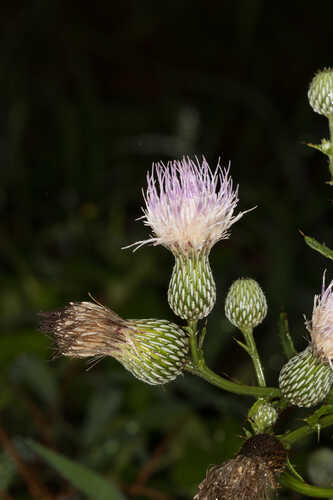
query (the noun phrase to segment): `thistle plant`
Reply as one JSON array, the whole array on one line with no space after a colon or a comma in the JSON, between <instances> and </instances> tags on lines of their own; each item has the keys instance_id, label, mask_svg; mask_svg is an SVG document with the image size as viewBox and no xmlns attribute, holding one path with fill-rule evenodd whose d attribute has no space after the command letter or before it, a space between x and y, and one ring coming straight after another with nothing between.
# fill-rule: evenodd
<instances>
[{"instance_id":1,"label":"thistle plant","mask_svg":"<svg viewBox=\"0 0 333 500\"><path fill-rule=\"evenodd\" d=\"M144 204L142 220L151 230L150 237L129 245L136 250L147 244L164 246L175 256L175 263L171 274L167 296L170 308L180 320L175 323L167 319L123 319L107 307L95 301L72 302L61 311L41 313L41 329L51 335L58 355L96 360L111 355L139 380L150 385L161 385L171 382L178 376L187 372L204 380L222 390L254 398L244 430L244 442L238 454L222 464L209 467L206 475L197 488L195 500L269 499L281 485L307 495L325 498L333 497L333 488L318 488L306 483L295 471L288 457L291 446L306 436L323 428L333 425L333 406L329 398L333 380L333 280L326 286L324 273L321 294L315 295L311 320L305 319L305 328L310 336L310 341L300 353L296 353L286 322L285 316L281 316L280 333L283 350L287 359L280 371L277 387L267 387L262 360L257 348L255 328L263 328L268 309L266 295L257 281L252 278L238 278L230 287L225 299L224 308L226 317L236 329L236 342L251 358L257 381L255 385L234 382L210 369L205 362L204 343L209 324L199 321L208 317L216 302L216 287L209 261L210 251L215 244L230 237L231 227L250 210L238 211L238 186L234 187L230 167L225 168L219 164L212 170L205 159L184 157L167 163L156 163L147 174L147 186L143 191ZM316 75L310 86L309 101L314 110L329 118L331 135L333 115L332 87L333 77L330 69ZM311 408L324 403L308 415L304 424L293 430L276 434L276 425L283 410L288 406ZM305 242L332 260L333 251L311 238L305 236ZM318 148L333 158L332 138ZM222 244L219 252L224 253Z\"/></svg>"}]
</instances>

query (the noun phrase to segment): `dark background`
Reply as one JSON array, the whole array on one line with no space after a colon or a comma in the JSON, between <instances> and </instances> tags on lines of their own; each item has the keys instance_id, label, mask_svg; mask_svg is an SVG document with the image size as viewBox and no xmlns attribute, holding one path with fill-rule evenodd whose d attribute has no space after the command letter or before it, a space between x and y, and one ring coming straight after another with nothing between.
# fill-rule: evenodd
<instances>
[{"instance_id":1,"label":"dark background","mask_svg":"<svg viewBox=\"0 0 333 500\"><path fill-rule=\"evenodd\" d=\"M190 499L209 465L231 457L238 449L250 399L224 393L188 375L163 388L152 388L137 381L112 359L104 360L87 373L85 361L64 359L51 361L50 341L38 332L36 312L65 306L70 300L86 300L89 292L126 318L161 317L175 321L165 296L174 259L164 248L145 247L134 253L120 248L147 237L147 229L134 219L140 216L145 175L153 161L179 158L185 154L205 155L213 168L220 156L224 165L231 161L231 174L239 186L240 210L258 206L233 226L231 239L215 245L210 259L219 291L216 306L209 319L206 349L209 363L215 370L245 383L255 383L250 361L232 339L237 334L224 317L224 297L233 280L243 275L257 279L265 290L269 306L268 318L255 332L269 382L275 384L283 360L277 333L279 311L287 310L297 348L304 349L307 337L302 315L311 316L313 296L320 291L323 269L332 280L332 265L305 245L298 229L332 246L332 189L324 182L329 179L326 159L304 142L318 142L328 134L327 121L311 111L305 94L314 72L332 64L332 3L244 1L134 1L86 3L51 1L30 1L19 6L5 2L0 9L0 205L1 209L0 254L1 273L0 328L1 389L0 394L0 439L5 449L0 455L0 488L7 499L34 498L18 465L20 459L37 485L41 484L49 490L50 498L75 499L82 497L50 468L34 456L25 441L28 436L116 481L130 498ZM291 458L307 479L307 452L317 445L314 436L298 446ZM290 409L281 421L281 430L294 426L304 413ZM281 498L298 499L302 496L281 491ZM329 433L323 433L321 445L330 446ZM10 445L15 446L18 457L14 460Z\"/></svg>"}]
</instances>

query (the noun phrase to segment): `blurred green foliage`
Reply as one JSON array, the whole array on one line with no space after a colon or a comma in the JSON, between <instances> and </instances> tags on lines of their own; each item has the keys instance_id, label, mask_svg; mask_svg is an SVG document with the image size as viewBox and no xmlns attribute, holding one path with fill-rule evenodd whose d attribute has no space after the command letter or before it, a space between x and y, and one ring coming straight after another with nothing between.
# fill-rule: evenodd
<instances>
[{"instance_id":1,"label":"blurred green foliage","mask_svg":"<svg viewBox=\"0 0 333 500\"><path fill-rule=\"evenodd\" d=\"M50 342L37 331L36 312L61 307L71 300L85 300L89 292L123 316L173 318L165 299L173 259L164 248L143 248L134 254L120 247L145 238L148 231L138 221L142 200L140 190L152 161L178 157L184 154L205 154L213 167L221 154L224 165L231 159L234 181L240 184L240 209L258 207L233 227L231 239L216 246L211 258L218 289L218 302L209 320L206 348L208 362L215 370L247 383L255 383L250 361L233 341L235 333L224 317L223 304L228 285L239 276L250 276L260 281L269 301L269 317L256 333L269 383L275 385L283 357L279 344L278 321L281 309L288 311L291 333L299 350L305 345L302 313L311 314L313 295L319 290L324 266L332 279L330 264L304 244L298 228L332 246L331 189L323 183L328 178L325 162L318 152L306 148L302 141L318 142L326 133L326 120L313 114L306 101L307 86L316 70L333 62L327 33L331 33L332 3L327 3L326 9L314 9L313 4L288 3L288 9L262 0L228 2L152 1L83 3L33 0L24 4L1 3L0 85L1 105L0 124L0 207L2 212L0 234L1 291L0 312L0 395L1 421L0 490L10 499L36 498L35 485L43 487L42 497L76 500L82 494L30 449L25 439L31 438L113 481L129 498L165 500L191 498L207 467L232 456L239 448L249 400L223 393L188 375L163 388L152 388L139 383L110 358L87 371L85 362L62 359L51 361ZM313 437L300 444L290 458L306 477L306 452L317 446ZM300 413L289 409L281 420L281 429L295 426ZM329 433L322 433L322 443L330 447ZM301 498L295 494L281 491L281 498Z\"/></svg>"}]
</instances>

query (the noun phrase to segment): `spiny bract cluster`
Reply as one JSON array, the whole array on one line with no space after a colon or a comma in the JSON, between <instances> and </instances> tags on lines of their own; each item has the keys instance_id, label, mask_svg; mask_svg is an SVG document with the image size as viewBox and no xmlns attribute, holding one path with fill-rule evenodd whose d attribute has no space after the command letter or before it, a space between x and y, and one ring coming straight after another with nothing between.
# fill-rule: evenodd
<instances>
[{"instance_id":1,"label":"spiny bract cluster","mask_svg":"<svg viewBox=\"0 0 333 500\"><path fill-rule=\"evenodd\" d=\"M314 77L310 85L308 93L309 102L311 106L315 112L320 114L326 116L333 114L333 68L326 68L323 70L318 72Z\"/></svg>"}]
</instances>

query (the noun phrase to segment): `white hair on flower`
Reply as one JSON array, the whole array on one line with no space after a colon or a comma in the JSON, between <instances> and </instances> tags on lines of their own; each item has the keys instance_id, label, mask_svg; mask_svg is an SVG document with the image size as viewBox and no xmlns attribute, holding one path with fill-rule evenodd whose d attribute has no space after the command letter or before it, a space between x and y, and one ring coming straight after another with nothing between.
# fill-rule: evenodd
<instances>
[{"instance_id":1,"label":"white hair on flower","mask_svg":"<svg viewBox=\"0 0 333 500\"><path fill-rule=\"evenodd\" d=\"M192 251L210 250L217 241L228 238L230 227L242 217L246 211L233 215L238 202L238 185L234 190L232 178L229 174L230 167L222 168L219 163L213 172L203 156L201 164L197 157L194 161L186 156L181 160L170 161L166 165L162 162L154 163L151 172L147 172L147 190L142 192L145 202L144 215L140 218L152 229L153 234L149 239L135 243L136 249L145 244L162 245L168 248L175 254L181 253L186 254Z\"/></svg>"},{"instance_id":2,"label":"white hair on flower","mask_svg":"<svg viewBox=\"0 0 333 500\"><path fill-rule=\"evenodd\" d=\"M325 290L325 285L326 269L323 274L322 291L320 295L315 295L311 321L306 321L306 327L310 333L312 342L312 346L314 353L318 355L322 360L329 363L333 370L333 280Z\"/></svg>"}]
</instances>

